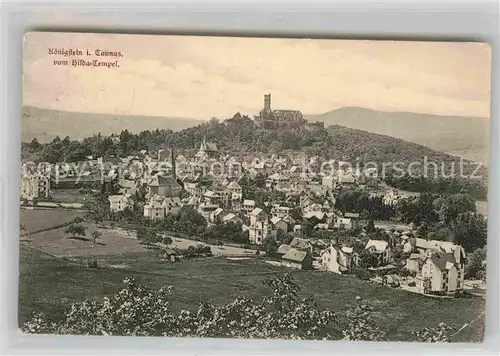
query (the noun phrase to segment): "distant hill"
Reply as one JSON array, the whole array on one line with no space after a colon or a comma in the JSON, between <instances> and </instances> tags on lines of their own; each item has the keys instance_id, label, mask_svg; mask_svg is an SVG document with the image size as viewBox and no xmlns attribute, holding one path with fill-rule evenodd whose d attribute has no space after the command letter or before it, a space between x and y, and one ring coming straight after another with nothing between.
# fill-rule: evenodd
<instances>
[{"instance_id":1,"label":"distant hill","mask_svg":"<svg viewBox=\"0 0 500 356\"><path fill-rule=\"evenodd\" d=\"M163 129L169 129L177 131L200 124L202 120L186 118L146 116L139 116L117 115L71 112L43 109L30 106L24 106L22 116L22 137L23 141L31 141L35 136L38 141L44 143L52 140L59 135L61 139L67 136L78 140L100 133L104 135L109 135L113 133L119 133L123 130L126 129L132 132L138 132L146 130Z\"/></svg>"},{"instance_id":2,"label":"distant hill","mask_svg":"<svg viewBox=\"0 0 500 356\"><path fill-rule=\"evenodd\" d=\"M311 121L325 121L325 126L332 125L339 125L351 128L394 137L426 146L432 149L486 164L488 159L489 123L488 119L477 117L447 116L432 115L406 112L387 112L355 107L346 107L318 115L307 115L306 118Z\"/></svg>"}]
</instances>

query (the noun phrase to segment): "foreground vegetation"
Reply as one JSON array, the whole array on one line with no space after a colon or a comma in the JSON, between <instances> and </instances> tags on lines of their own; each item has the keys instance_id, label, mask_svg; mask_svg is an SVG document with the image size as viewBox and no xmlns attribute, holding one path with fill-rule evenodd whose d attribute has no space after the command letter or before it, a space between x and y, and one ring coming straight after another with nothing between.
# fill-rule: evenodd
<instances>
[{"instance_id":1,"label":"foreground vegetation","mask_svg":"<svg viewBox=\"0 0 500 356\"><path fill-rule=\"evenodd\" d=\"M97 268L90 268L58 259L21 247L20 296L20 326L31 319L33 331L52 331L65 332L92 333L97 331L81 324L84 318L83 309L102 310L106 302L102 298L107 297L112 299L119 296L125 279L135 280L134 285L144 292L159 293L159 288L173 286L167 296L169 316L193 321L202 304L213 318L216 309L222 314L232 308L250 308L259 311L266 298L273 299L276 287L271 286L271 297L269 287L263 284L267 277L282 277L291 270L270 265L258 260L231 261L215 258L170 263L139 254L100 257ZM324 325L310 336L316 338L322 336L338 339L348 337L341 332L350 329L349 323L356 321L369 324L369 336L373 332L372 328L381 327L375 334L390 340L420 340L413 333L429 327L440 329L439 324L444 323L457 330L464 324L478 317L484 309L484 302L481 298L469 297L451 300L425 297L400 290L395 290L355 279L317 271L312 272L292 271L291 276L300 289L293 298L299 308L313 308L317 319L310 319L312 324ZM481 341L483 332L483 320L479 319L454 336L450 341ZM319 322L322 311L335 313L332 323L323 324ZM139 320L131 315L124 324L138 326ZM43 319L32 319L33 310L44 313ZM113 327L101 331L119 334L124 330ZM274 334L270 337L295 337L297 334ZM78 317L79 324L68 324L71 316ZM125 306L128 298L115 303L115 313L120 303ZM239 334L233 336L263 337L257 334ZM360 320L359 314L369 316L372 321ZM308 329L302 328L299 336L306 337ZM263 320L253 320L254 325L262 325ZM314 299L315 304L308 304L310 299ZM228 336L221 331L217 336ZM75 329L66 329L63 325L70 326ZM361 297L361 301L356 300L357 295ZM183 310L189 311L190 318ZM352 338L360 337L356 333ZM309 298L306 303L302 298Z\"/></svg>"}]
</instances>

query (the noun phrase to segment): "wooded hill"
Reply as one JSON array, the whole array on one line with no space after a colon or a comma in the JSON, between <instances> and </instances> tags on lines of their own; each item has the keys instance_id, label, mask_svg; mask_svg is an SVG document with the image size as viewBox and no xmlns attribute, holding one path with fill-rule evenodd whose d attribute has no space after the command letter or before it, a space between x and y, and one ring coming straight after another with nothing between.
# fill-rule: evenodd
<instances>
[{"instance_id":1,"label":"wooded hill","mask_svg":"<svg viewBox=\"0 0 500 356\"><path fill-rule=\"evenodd\" d=\"M308 156L317 155L325 159L333 159L354 163L358 161L376 163L380 168L383 163L389 166L399 163L403 168L415 161L412 172L418 172L424 164L424 157L430 162L436 163L439 169L443 166L445 172L449 174L452 166L455 165L455 174L459 173L460 158L436 151L424 146L391 137L336 125L331 126L324 130L314 131L301 127L275 130L259 129L251 118L237 114L225 121L213 120L180 131L166 130L142 131L136 135L125 130L115 137L104 136L99 134L79 141L59 137L44 145L35 140L23 146L23 157L51 162L70 161L79 161L90 155L97 157L118 156L122 157L137 153L141 150L147 150L151 152L174 145L178 152L189 154L197 151L204 137L209 141L217 144L220 151L233 155L253 153L264 154L285 154L289 152L300 152ZM470 175L476 168L476 164L464 160L463 172ZM487 170L483 166L477 174L481 174L483 186L487 179ZM428 174L433 175L432 167Z\"/></svg>"}]
</instances>

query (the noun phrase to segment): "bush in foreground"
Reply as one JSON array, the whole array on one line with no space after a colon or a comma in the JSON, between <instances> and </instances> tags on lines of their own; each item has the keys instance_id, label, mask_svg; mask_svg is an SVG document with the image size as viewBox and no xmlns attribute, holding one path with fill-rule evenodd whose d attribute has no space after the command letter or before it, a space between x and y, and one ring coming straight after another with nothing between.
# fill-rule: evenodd
<instances>
[{"instance_id":1,"label":"bush in foreground","mask_svg":"<svg viewBox=\"0 0 500 356\"><path fill-rule=\"evenodd\" d=\"M221 337L244 338L291 339L363 340L378 341L386 340L386 334L377 324L371 315L372 310L369 306L360 303L345 313L342 323L333 311L320 309L315 301L309 298L300 298L298 286L288 274L280 278L266 279L263 283L272 289L272 294L258 302L244 297L238 297L227 305L217 306L210 303L201 303L195 313L184 310L178 313L172 311L169 298L172 291L171 287L153 290L137 284L131 279L125 279L123 289L100 302L87 300L83 302L73 304L62 321L57 322L48 320L41 314L35 315L21 327L25 333L45 333L99 335L194 337ZM433 338L433 329L428 329L416 334L418 340L429 341L448 341L440 335L446 330L440 326L439 335Z\"/></svg>"}]
</instances>

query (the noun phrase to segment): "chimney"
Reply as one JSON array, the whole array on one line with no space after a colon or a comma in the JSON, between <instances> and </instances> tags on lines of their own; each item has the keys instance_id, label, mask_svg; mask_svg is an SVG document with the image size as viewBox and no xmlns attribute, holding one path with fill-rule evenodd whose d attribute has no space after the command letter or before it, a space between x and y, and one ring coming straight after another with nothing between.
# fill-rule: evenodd
<instances>
[{"instance_id":1,"label":"chimney","mask_svg":"<svg viewBox=\"0 0 500 356\"><path fill-rule=\"evenodd\" d=\"M175 155L175 147L173 144L171 147L171 156L172 174L173 178L176 179L176 172Z\"/></svg>"}]
</instances>

